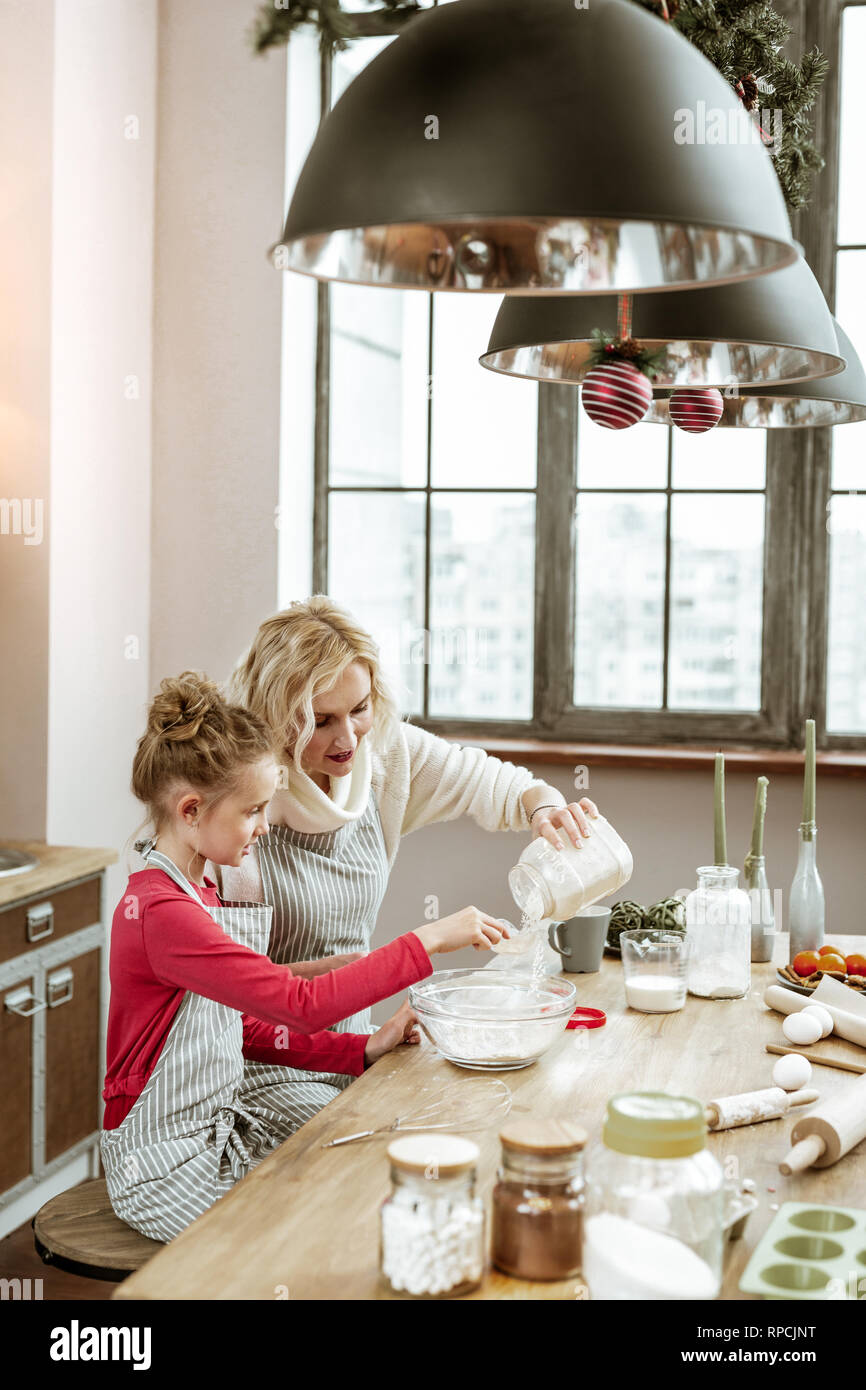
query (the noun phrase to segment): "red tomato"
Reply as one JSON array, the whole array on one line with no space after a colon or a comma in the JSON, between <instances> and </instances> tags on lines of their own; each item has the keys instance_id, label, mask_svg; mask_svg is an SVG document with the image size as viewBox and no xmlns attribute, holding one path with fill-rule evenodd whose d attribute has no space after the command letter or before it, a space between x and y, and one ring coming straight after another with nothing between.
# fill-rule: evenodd
<instances>
[{"instance_id":1,"label":"red tomato","mask_svg":"<svg viewBox=\"0 0 866 1390\"><path fill-rule=\"evenodd\" d=\"M851 975L862 976L866 976L866 955L860 954L852 954L845 958L845 962L847 973Z\"/></svg>"},{"instance_id":2,"label":"red tomato","mask_svg":"<svg viewBox=\"0 0 866 1390\"><path fill-rule=\"evenodd\" d=\"M810 975L820 967L821 963L821 959L816 951L804 951L795 956L792 965L795 972L799 975L805 977Z\"/></svg>"},{"instance_id":3,"label":"red tomato","mask_svg":"<svg viewBox=\"0 0 866 1390\"><path fill-rule=\"evenodd\" d=\"M827 954L820 957L820 963L818 968L825 972L834 971L846 973L845 959L840 955L836 954Z\"/></svg>"},{"instance_id":4,"label":"red tomato","mask_svg":"<svg viewBox=\"0 0 866 1390\"><path fill-rule=\"evenodd\" d=\"M819 948L818 954L821 956L831 954L842 957L842 953L841 949L829 944L826 944Z\"/></svg>"}]
</instances>

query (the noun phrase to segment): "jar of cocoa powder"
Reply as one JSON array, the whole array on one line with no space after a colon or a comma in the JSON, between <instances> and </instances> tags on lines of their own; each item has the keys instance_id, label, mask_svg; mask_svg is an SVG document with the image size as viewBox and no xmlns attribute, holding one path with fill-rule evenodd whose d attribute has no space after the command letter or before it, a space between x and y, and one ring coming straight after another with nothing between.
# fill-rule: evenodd
<instances>
[{"instance_id":1,"label":"jar of cocoa powder","mask_svg":"<svg viewBox=\"0 0 866 1390\"><path fill-rule=\"evenodd\" d=\"M582 1152L588 1138L584 1130L568 1121L530 1117L511 1121L500 1133L502 1157L492 1201L492 1261L497 1268L510 1275L527 1280L550 1281L571 1277L580 1271L582 1218Z\"/></svg>"}]
</instances>

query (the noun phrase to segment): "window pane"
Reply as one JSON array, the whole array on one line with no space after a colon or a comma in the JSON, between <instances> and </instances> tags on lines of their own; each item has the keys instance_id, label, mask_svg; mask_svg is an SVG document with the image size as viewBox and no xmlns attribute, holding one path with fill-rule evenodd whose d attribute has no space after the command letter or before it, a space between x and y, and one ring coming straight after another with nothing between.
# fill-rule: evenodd
<instances>
[{"instance_id":1,"label":"window pane","mask_svg":"<svg viewBox=\"0 0 866 1390\"><path fill-rule=\"evenodd\" d=\"M669 707L679 709L760 710L764 524L764 496L713 496L681 496L672 498L672 551L669 666Z\"/></svg>"},{"instance_id":2,"label":"window pane","mask_svg":"<svg viewBox=\"0 0 866 1390\"><path fill-rule=\"evenodd\" d=\"M832 431L832 488L837 489L866 489L866 421L837 428Z\"/></svg>"},{"instance_id":3,"label":"window pane","mask_svg":"<svg viewBox=\"0 0 866 1390\"><path fill-rule=\"evenodd\" d=\"M662 426L640 425L619 432L595 425L581 408L578 421L577 482L581 488L596 487L604 488L627 487L650 488L667 486L667 466L668 430Z\"/></svg>"},{"instance_id":4,"label":"window pane","mask_svg":"<svg viewBox=\"0 0 866 1390\"><path fill-rule=\"evenodd\" d=\"M422 294L338 284L331 287L330 484L356 487L365 484L423 486L426 481L427 386L428 361L428 296Z\"/></svg>"},{"instance_id":5,"label":"window pane","mask_svg":"<svg viewBox=\"0 0 866 1390\"><path fill-rule=\"evenodd\" d=\"M866 734L866 644L863 639L863 600L866 593L866 497L836 497L832 499L829 521L830 539L830 568L827 703L827 730L843 733Z\"/></svg>"},{"instance_id":6,"label":"window pane","mask_svg":"<svg viewBox=\"0 0 866 1390\"><path fill-rule=\"evenodd\" d=\"M422 708L423 680L423 619L425 519L425 496L419 493L331 493L329 507L329 562L328 593L334 600L346 606L369 631L380 648L383 664L395 685L404 713L419 713Z\"/></svg>"},{"instance_id":7,"label":"window pane","mask_svg":"<svg viewBox=\"0 0 866 1390\"><path fill-rule=\"evenodd\" d=\"M672 431L673 459L673 488L722 490L726 488L763 488L765 484L766 431L758 429L716 429L702 435L690 435L674 427Z\"/></svg>"},{"instance_id":8,"label":"window pane","mask_svg":"<svg viewBox=\"0 0 866 1390\"><path fill-rule=\"evenodd\" d=\"M432 544L430 668L430 716L463 716L475 719L528 719L532 718L535 507L533 496L446 494L434 495L432 510Z\"/></svg>"},{"instance_id":9,"label":"window pane","mask_svg":"<svg viewBox=\"0 0 866 1390\"><path fill-rule=\"evenodd\" d=\"M588 706L660 708L662 699L666 501L663 495L632 494L624 498L609 494L579 494L578 499L576 572L575 705ZM661 426L657 431L663 439L666 432Z\"/></svg>"},{"instance_id":10,"label":"window pane","mask_svg":"<svg viewBox=\"0 0 866 1390\"><path fill-rule=\"evenodd\" d=\"M862 138L866 123L866 86L863 81L863 71L866 66L866 8L850 6L843 11L841 59L841 130L839 184L839 212L838 239L840 243L862 243L866 238L866 192L862 172Z\"/></svg>"},{"instance_id":11,"label":"window pane","mask_svg":"<svg viewBox=\"0 0 866 1390\"><path fill-rule=\"evenodd\" d=\"M535 487L537 432L537 386L482 369L477 359L486 347L500 301L487 295L444 295L434 296L433 376L432 381L432 482L434 486Z\"/></svg>"},{"instance_id":12,"label":"window pane","mask_svg":"<svg viewBox=\"0 0 866 1390\"><path fill-rule=\"evenodd\" d=\"M862 361L866 361L866 251L844 251L837 254L836 301L836 315ZM861 229L860 236L866 242L866 224Z\"/></svg>"}]
</instances>

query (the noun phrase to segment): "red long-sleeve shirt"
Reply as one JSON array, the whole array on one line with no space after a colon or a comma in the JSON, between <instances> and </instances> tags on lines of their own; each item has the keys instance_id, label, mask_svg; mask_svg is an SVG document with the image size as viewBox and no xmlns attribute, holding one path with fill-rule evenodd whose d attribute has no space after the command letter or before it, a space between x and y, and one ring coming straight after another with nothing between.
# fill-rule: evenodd
<instances>
[{"instance_id":1,"label":"red long-sleeve shirt","mask_svg":"<svg viewBox=\"0 0 866 1390\"><path fill-rule=\"evenodd\" d=\"M310 979L294 976L290 969L233 941L193 899L161 869L151 868L130 875L127 891L113 915L110 948L111 995L108 1021L104 1129L118 1127L143 1090L157 1062L184 994L189 990L240 1011L243 1018L243 1053L250 1059L306 1069L359 1075L363 1070L367 1035L327 1032L332 1024L404 989L433 972L430 957L415 933L409 932L358 961ZM215 884L206 878L204 887L193 886L208 907L222 906ZM275 1046L275 1027L289 1030L287 1046Z\"/></svg>"}]
</instances>

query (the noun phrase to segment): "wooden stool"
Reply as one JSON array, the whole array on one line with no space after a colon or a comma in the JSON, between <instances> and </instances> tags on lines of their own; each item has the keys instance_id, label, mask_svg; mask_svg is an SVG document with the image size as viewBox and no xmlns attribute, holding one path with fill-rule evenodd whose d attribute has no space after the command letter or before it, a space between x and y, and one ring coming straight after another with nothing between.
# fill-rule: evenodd
<instances>
[{"instance_id":1,"label":"wooden stool","mask_svg":"<svg viewBox=\"0 0 866 1390\"><path fill-rule=\"evenodd\" d=\"M105 1178L89 1180L56 1196L44 1204L32 1220L35 1247L43 1262L75 1274L118 1283L143 1265L164 1246L162 1242L148 1238L128 1225L115 1214L110 1203Z\"/></svg>"}]
</instances>

